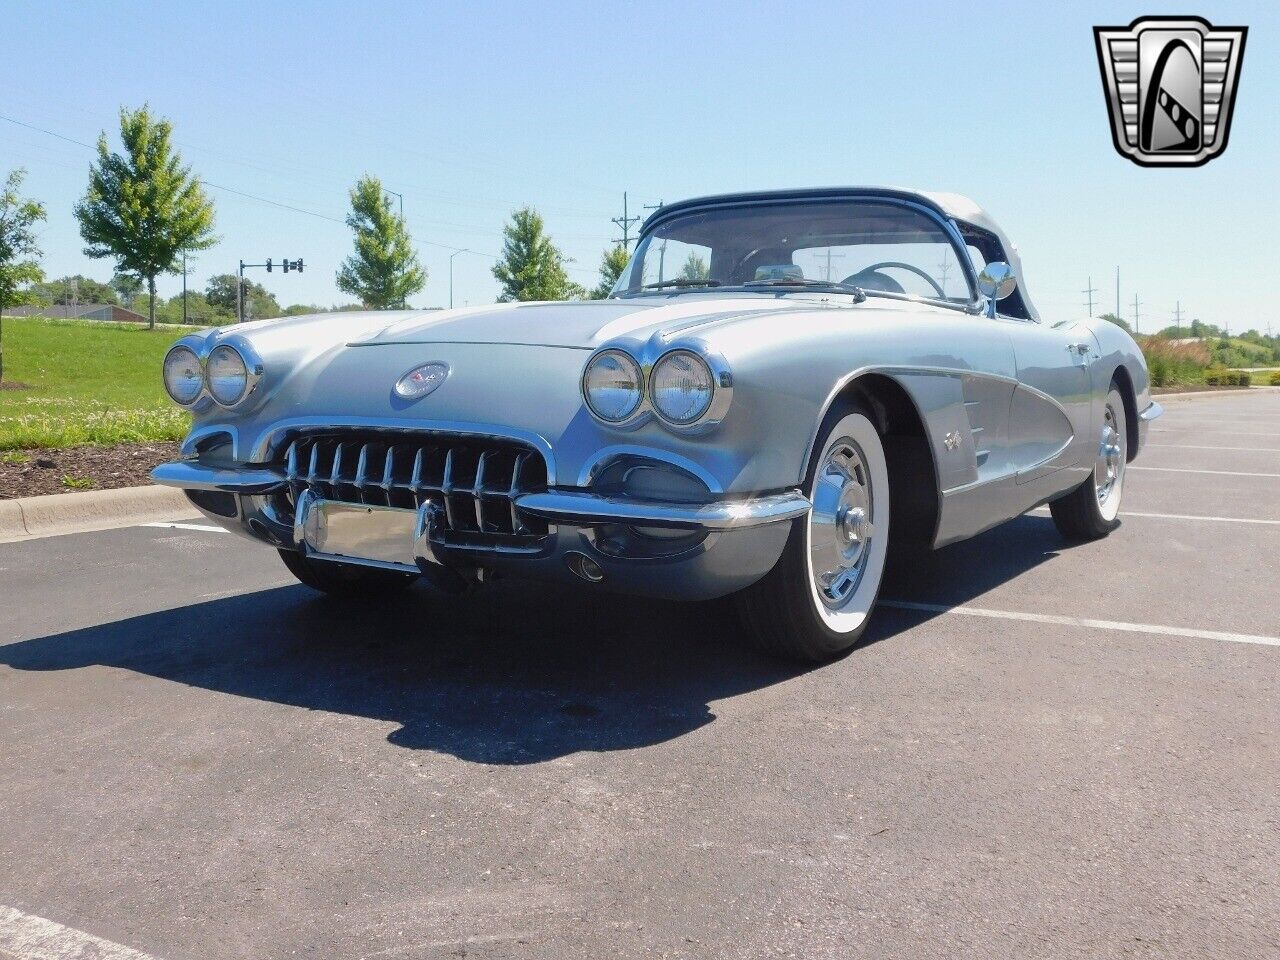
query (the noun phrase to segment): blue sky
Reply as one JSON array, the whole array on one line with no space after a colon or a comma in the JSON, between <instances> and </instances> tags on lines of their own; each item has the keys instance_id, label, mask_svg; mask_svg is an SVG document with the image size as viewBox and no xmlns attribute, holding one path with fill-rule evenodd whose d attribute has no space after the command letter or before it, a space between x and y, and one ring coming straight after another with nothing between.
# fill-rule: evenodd
<instances>
[{"instance_id":1,"label":"blue sky","mask_svg":"<svg viewBox=\"0 0 1280 960\"><path fill-rule=\"evenodd\" d=\"M1193 9L1094 3L755 4L751 3L230 3L80 4L8 0L4 13L7 69L0 114L82 142L114 129L119 105L149 104L172 121L184 156L207 181L334 218L328 221L214 190L221 243L193 264L193 286L245 259L305 257L304 275L255 274L283 302L339 302L333 275L352 244L344 223L347 186L365 171L404 194L406 216L431 280L417 304L447 304L449 246L496 254L509 211L528 202L541 211L581 282L591 283L627 189L635 206L707 193L788 186L883 183L966 193L987 207L1019 245L1032 297L1046 316L1081 314L1089 275L1111 309L1118 263L1127 319L1137 292L1143 329L1166 325L1179 298L1187 318L1280 331L1276 299L1280 156L1280 4L1202 3ZM1112 147L1090 28L1152 14L1196 13L1217 24L1250 26L1229 149L1205 167L1187 170L1143 169L1118 156ZM85 259L70 207L85 189L90 150L0 120L0 170L28 167L28 189L50 208L43 240L46 273L109 277L110 263ZM489 302L496 294L489 257L465 253L455 258L454 302ZM180 280L170 276L161 292L176 293Z\"/></svg>"}]
</instances>

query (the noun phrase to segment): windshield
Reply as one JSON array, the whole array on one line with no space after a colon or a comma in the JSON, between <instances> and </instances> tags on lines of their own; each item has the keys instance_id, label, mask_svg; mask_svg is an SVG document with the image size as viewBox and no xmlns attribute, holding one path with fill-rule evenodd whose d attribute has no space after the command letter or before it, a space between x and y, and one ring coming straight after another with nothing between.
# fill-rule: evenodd
<instances>
[{"instance_id":1,"label":"windshield","mask_svg":"<svg viewBox=\"0 0 1280 960\"><path fill-rule=\"evenodd\" d=\"M798 288L832 283L858 287L870 295L881 293L916 296L964 304L974 300L967 272L957 257L957 248L939 223L916 209L889 201L836 199L748 205L692 211L663 221L643 236L612 294L621 296L708 286L785 289L792 280Z\"/></svg>"}]
</instances>

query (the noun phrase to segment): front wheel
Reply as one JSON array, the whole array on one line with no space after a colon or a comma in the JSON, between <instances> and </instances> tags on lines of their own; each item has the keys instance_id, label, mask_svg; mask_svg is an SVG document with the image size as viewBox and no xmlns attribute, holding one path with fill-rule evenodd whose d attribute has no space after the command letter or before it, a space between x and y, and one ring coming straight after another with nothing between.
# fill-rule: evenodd
<instances>
[{"instance_id":1,"label":"front wheel","mask_svg":"<svg viewBox=\"0 0 1280 960\"><path fill-rule=\"evenodd\" d=\"M417 575L340 562L311 559L296 551L280 549L279 554L285 565L301 583L316 590L335 596L357 598L381 595L401 590L409 586L417 579Z\"/></svg>"},{"instance_id":2,"label":"front wheel","mask_svg":"<svg viewBox=\"0 0 1280 960\"><path fill-rule=\"evenodd\" d=\"M1088 541L1104 537L1119 526L1118 520L1127 460L1127 434L1124 403L1119 389L1113 381L1105 402L1097 452L1092 475L1070 493L1049 505L1054 522L1061 534L1071 540Z\"/></svg>"},{"instance_id":3,"label":"front wheel","mask_svg":"<svg viewBox=\"0 0 1280 960\"><path fill-rule=\"evenodd\" d=\"M761 581L736 596L737 607L751 638L764 652L815 663L834 659L855 647L863 635L880 590L888 544L890 510L888 472L881 438L869 416L859 407L848 407L830 414L823 425L808 477L806 492L813 506L807 517L796 520L779 562Z\"/></svg>"}]
</instances>

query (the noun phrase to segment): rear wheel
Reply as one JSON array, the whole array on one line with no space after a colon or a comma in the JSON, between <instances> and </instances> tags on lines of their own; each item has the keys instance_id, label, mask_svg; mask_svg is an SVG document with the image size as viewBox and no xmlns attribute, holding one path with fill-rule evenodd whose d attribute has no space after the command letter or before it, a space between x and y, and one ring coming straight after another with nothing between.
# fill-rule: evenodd
<instances>
[{"instance_id":1,"label":"rear wheel","mask_svg":"<svg viewBox=\"0 0 1280 960\"><path fill-rule=\"evenodd\" d=\"M331 595L345 597L366 597L400 591L409 586L417 579L417 575L345 563L307 558L297 551L280 549L279 553L285 565L304 585Z\"/></svg>"},{"instance_id":2,"label":"rear wheel","mask_svg":"<svg viewBox=\"0 0 1280 960\"><path fill-rule=\"evenodd\" d=\"M1113 381L1105 403L1093 474L1077 488L1066 496L1050 504L1050 512L1061 535L1073 540L1088 541L1104 537L1119 526L1118 514L1122 497L1127 455L1127 431L1123 398L1117 386Z\"/></svg>"},{"instance_id":3,"label":"rear wheel","mask_svg":"<svg viewBox=\"0 0 1280 960\"><path fill-rule=\"evenodd\" d=\"M887 552L890 510L887 467L881 438L866 411L848 405L827 417L810 469L806 492L813 505L809 515L795 522L782 556L769 575L735 597L745 627L755 644L767 653L813 662L827 661L846 653L860 642L880 590Z\"/></svg>"}]
</instances>

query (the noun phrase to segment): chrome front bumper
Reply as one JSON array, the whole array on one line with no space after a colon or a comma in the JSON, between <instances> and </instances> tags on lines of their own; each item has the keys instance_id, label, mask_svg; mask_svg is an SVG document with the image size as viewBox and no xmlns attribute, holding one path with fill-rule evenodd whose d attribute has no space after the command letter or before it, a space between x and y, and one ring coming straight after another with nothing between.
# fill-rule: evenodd
<instances>
[{"instance_id":1,"label":"chrome front bumper","mask_svg":"<svg viewBox=\"0 0 1280 960\"><path fill-rule=\"evenodd\" d=\"M574 580L572 558L586 554L604 571L603 585L625 592L678 599L704 599L726 594L755 582L777 562L794 519L808 514L810 503L798 490L693 504L604 496L584 490L557 490L519 495L513 502L518 511L546 522L551 530L537 548L481 547L450 542L440 507L430 500L414 511L328 500L303 492L291 523L284 523L270 510L270 496L288 485L283 471L263 466L230 467L179 461L160 465L151 473L155 483L184 489L205 515L227 528L279 548L296 550L319 559L430 573L446 568L481 568L534 578ZM608 532L619 529L686 531L688 546L666 554L631 554L610 545ZM235 516L212 512L206 507L208 494L223 494L235 504Z\"/></svg>"},{"instance_id":2,"label":"chrome front bumper","mask_svg":"<svg viewBox=\"0 0 1280 960\"><path fill-rule=\"evenodd\" d=\"M1163 414L1163 406L1153 401L1138 415L1138 442L1137 446L1139 451L1145 446L1151 422Z\"/></svg>"}]
</instances>

